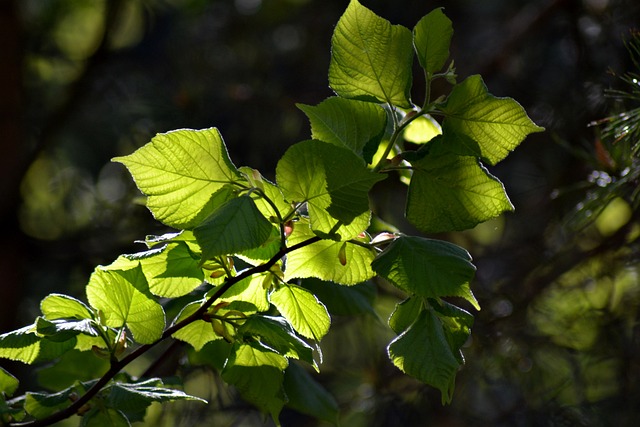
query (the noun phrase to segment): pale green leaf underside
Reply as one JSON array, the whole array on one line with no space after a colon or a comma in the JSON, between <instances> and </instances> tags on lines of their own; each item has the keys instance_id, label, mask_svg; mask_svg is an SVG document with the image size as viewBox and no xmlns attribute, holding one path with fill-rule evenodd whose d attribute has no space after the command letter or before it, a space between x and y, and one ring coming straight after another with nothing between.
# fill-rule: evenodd
<instances>
[{"instance_id":1,"label":"pale green leaf underside","mask_svg":"<svg viewBox=\"0 0 640 427\"><path fill-rule=\"evenodd\" d=\"M147 205L156 219L174 228L191 228L197 225L214 211L220 203L211 197L226 184L242 182L242 177L230 160L225 146L217 128L199 130L184 129L156 135L151 142L140 148L130 155L112 159L122 163L128 168L139 189L148 196Z\"/></svg>"},{"instance_id":2,"label":"pale green leaf underside","mask_svg":"<svg viewBox=\"0 0 640 427\"><path fill-rule=\"evenodd\" d=\"M422 18L414 28L414 45L420 65L429 73L435 73L441 70L449 56L449 49L451 40L453 33L452 23L450 19L446 17L441 8L434 10Z\"/></svg>"},{"instance_id":3,"label":"pale green leaf underside","mask_svg":"<svg viewBox=\"0 0 640 427\"><path fill-rule=\"evenodd\" d=\"M282 387L284 372L289 363L286 358L256 343L243 344L236 342L222 372L222 377L226 382L235 386L244 399L252 403L265 412L269 413L276 420L286 401L286 397Z\"/></svg>"},{"instance_id":4,"label":"pale green leaf underside","mask_svg":"<svg viewBox=\"0 0 640 427\"><path fill-rule=\"evenodd\" d=\"M465 299L479 309L479 305L472 293L469 284L475 273L475 268L467 251L460 247L444 241L408 236L401 236L393 241L372 263L372 267L377 274L385 278L399 288L408 293L432 298L457 296Z\"/></svg>"},{"instance_id":5,"label":"pale green leaf underside","mask_svg":"<svg viewBox=\"0 0 640 427\"><path fill-rule=\"evenodd\" d=\"M407 374L425 383L437 388L441 391L443 404L451 401L455 384L455 376L460 364L451 350L439 319L431 310L423 310L411 327L391 342L388 348L389 357L398 368Z\"/></svg>"},{"instance_id":6,"label":"pale green leaf underside","mask_svg":"<svg viewBox=\"0 0 640 427\"><path fill-rule=\"evenodd\" d=\"M411 66L413 57L411 32L405 27L391 24L360 4L357 0L352 0L336 26L332 39L332 53L329 71L329 85L341 97L389 103L406 108L410 108Z\"/></svg>"},{"instance_id":7,"label":"pale green leaf underside","mask_svg":"<svg viewBox=\"0 0 640 427\"><path fill-rule=\"evenodd\" d=\"M330 324L330 317L324 305L318 301L314 294L305 289L295 285L284 285L272 292L270 296L270 300L273 304L299 334L305 337L318 341L328 332Z\"/></svg>"},{"instance_id":8,"label":"pale green leaf underside","mask_svg":"<svg viewBox=\"0 0 640 427\"><path fill-rule=\"evenodd\" d=\"M350 149L369 163L385 130L387 117L383 108L376 104L338 97L329 97L316 106L297 104L299 108L308 116L311 126L312 138Z\"/></svg>"},{"instance_id":9,"label":"pale green leaf underside","mask_svg":"<svg viewBox=\"0 0 640 427\"><path fill-rule=\"evenodd\" d=\"M438 156L429 156L413 164L414 171L409 188L406 211L406 215L410 222L423 231L429 233L444 232L469 229L480 223L497 216L506 211L512 211L513 207L501 182L494 177L473 157L461 157L453 155L442 155Z\"/></svg>"},{"instance_id":10,"label":"pale green leaf underside","mask_svg":"<svg viewBox=\"0 0 640 427\"><path fill-rule=\"evenodd\" d=\"M285 275L285 281L297 278L308 278L312 277L345 285L354 285L370 279L375 275L370 265L375 256L375 251L349 242L346 243L345 252L346 264L342 265L339 255L340 249L344 243L331 240L322 240L292 252L287 255ZM301 221L294 230L288 241L291 246L314 236L308 225Z\"/></svg>"},{"instance_id":11,"label":"pale green leaf underside","mask_svg":"<svg viewBox=\"0 0 640 427\"><path fill-rule=\"evenodd\" d=\"M446 102L441 108L446 117L443 124L443 133L446 139L447 148L461 155L479 156L494 165L503 159L522 142L525 137L531 133L545 130L532 122L521 105L511 98L497 98L489 93L480 75L472 75L454 88Z\"/></svg>"},{"instance_id":12,"label":"pale green leaf underside","mask_svg":"<svg viewBox=\"0 0 640 427\"><path fill-rule=\"evenodd\" d=\"M161 335L165 325L164 311L151 294L149 290L147 281L139 264L134 268L127 270L110 270L100 267L96 268L90 279L86 289L88 299L91 305L102 312L107 326L118 328L126 324L136 341L143 344L155 342Z\"/></svg>"}]
</instances>

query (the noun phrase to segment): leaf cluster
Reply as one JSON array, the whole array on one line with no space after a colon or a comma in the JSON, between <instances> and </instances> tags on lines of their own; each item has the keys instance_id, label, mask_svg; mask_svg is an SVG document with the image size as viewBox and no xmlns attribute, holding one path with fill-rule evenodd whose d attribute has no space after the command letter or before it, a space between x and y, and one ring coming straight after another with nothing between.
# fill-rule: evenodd
<instances>
[{"instance_id":1,"label":"leaf cluster","mask_svg":"<svg viewBox=\"0 0 640 427\"><path fill-rule=\"evenodd\" d=\"M50 391L1 400L0 413L6 423L25 421L24 425L45 425L76 413L82 415L82 425L126 425L142 418L150 403L189 399L201 401L157 378L133 378L122 371L127 365L163 340L174 339L189 344L195 352L215 347L215 364L223 380L276 421L284 405L336 423L339 411L335 401L295 360L318 370L323 359L319 344L331 326L331 313L374 313L370 291L373 278L387 281L407 298L395 308L388 324L397 335L388 345L389 359L403 372L441 390L443 403L452 400L456 373L464 361L461 348L469 336L474 317L448 300L454 296L480 308L469 286L476 270L466 250L448 242L387 231L371 236L369 194L379 180L398 179L407 184L406 218L424 233L463 230L513 209L501 182L482 165L500 163L529 133L541 131L515 100L491 96L479 75L458 82L452 62L447 65L453 25L440 8L428 14L412 30L389 22L352 0L334 30L328 84L337 94L315 106L298 105L311 123L311 139L293 144L279 160L272 183L254 168L234 166L218 129L182 129L160 134L132 154L113 159L127 167L155 219L175 231L144 238L145 251L120 256L112 264L96 267L86 287L87 302L56 293L42 300L41 314L33 324L0 336L0 356L29 364L51 361L55 364L43 371L41 382ZM413 58L417 58L426 83L425 97L416 104L411 98ZM0 371L1 396L11 397L17 388L17 380L7 372ZM440 78L451 84L449 96L431 99L431 84Z\"/></svg>"}]
</instances>

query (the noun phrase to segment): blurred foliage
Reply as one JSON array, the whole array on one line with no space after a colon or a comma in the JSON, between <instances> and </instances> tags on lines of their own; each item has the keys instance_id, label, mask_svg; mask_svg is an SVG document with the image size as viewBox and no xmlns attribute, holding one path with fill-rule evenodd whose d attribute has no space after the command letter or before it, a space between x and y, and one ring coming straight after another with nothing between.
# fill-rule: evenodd
<instances>
[{"instance_id":1,"label":"blurred foliage","mask_svg":"<svg viewBox=\"0 0 640 427\"><path fill-rule=\"evenodd\" d=\"M334 327L323 343L324 359L319 380L334 393L342 410L342 424L352 426L503 426L556 425L614 426L634 425L639 414L640 384L640 294L638 238L640 115L640 44L637 33L628 32L640 21L640 4L634 0L513 0L404 2L375 0L362 2L393 22L407 25L433 8L444 6L455 27L453 54L461 78L479 72L494 95L509 95L521 102L535 122L550 130L531 138L497 169L517 209L514 214L447 237L470 249L479 271L473 290L482 307L465 350L467 365L459 376L452 406L442 408L438 394L405 377L387 362L383 324L398 298L391 290L379 284L376 315L334 316ZM177 128L219 127L236 162L273 174L276 161L290 144L309 137L308 123L294 103L315 104L330 95L326 77L331 32L347 1L333 0L16 0L22 32L23 140L13 142L27 153L28 164L10 166L27 170L20 186L21 202L14 206L26 247L19 252L23 273L11 286L22 292L18 301L3 297L0 309L13 315L2 331L24 325L37 311L36 302L50 292L79 293L94 266L111 262L116 254L133 250L133 241L147 234L161 234L145 209L134 202L139 197L122 167L108 162L111 157L132 152L157 133ZM205 408L184 401L169 408L152 407L148 425L263 425L264 420L207 368L216 360L196 360L177 354L157 371L184 375L187 391L213 402ZM402 224L401 187L388 186L385 196L373 201L376 213L395 224ZM326 425L291 411L281 417L284 426Z\"/></svg>"}]
</instances>

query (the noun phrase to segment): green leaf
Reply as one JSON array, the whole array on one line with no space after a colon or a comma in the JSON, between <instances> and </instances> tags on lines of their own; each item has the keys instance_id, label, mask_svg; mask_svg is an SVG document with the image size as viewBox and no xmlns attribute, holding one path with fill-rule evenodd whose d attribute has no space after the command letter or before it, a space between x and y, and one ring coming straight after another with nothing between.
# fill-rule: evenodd
<instances>
[{"instance_id":1,"label":"green leaf","mask_svg":"<svg viewBox=\"0 0 640 427\"><path fill-rule=\"evenodd\" d=\"M45 418L69 405L71 401L69 398L72 394L77 393L74 386L56 393L38 393L30 392L26 393L24 407L28 414L37 419Z\"/></svg>"},{"instance_id":2,"label":"green leaf","mask_svg":"<svg viewBox=\"0 0 640 427\"><path fill-rule=\"evenodd\" d=\"M38 335L45 337L51 341L60 342L69 340L79 334L83 334L91 336L98 336L95 323L92 319L72 320L56 319L51 321L42 317L38 317L35 324Z\"/></svg>"},{"instance_id":3,"label":"green leaf","mask_svg":"<svg viewBox=\"0 0 640 427\"><path fill-rule=\"evenodd\" d=\"M0 335L0 357L25 363L30 364L37 360L38 355L40 351L40 343L41 339L33 332L34 325L31 325Z\"/></svg>"},{"instance_id":4,"label":"green leaf","mask_svg":"<svg viewBox=\"0 0 640 427\"><path fill-rule=\"evenodd\" d=\"M158 249L152 249L148 251L124 256L130 260L139 262L143 272L148 281L150 292L156 296L174 298L188 294L203 283L204 275L200 266L200 257L193 253L185 242L175 242Z\"/></svg>"},{"instance_id":5,"label":"green leaf","mask_svg":"<svg viewBox=\"0 0 640 427\"><path fill-rule=\"evenodd\" d=\"M308 278L312 277L345 285L354 285L370 279L375 275L370 265L375 257L375 251L348 241L344 250L346 258L345 266L340 261L339 254L344 242L338 242L331 240L321 240L291 252L287 256L285 275L285 281L297 278ZM314 233L306 226L304 221L300 221L296 226L293 233L289 238L288 243L294 245L313 237Z\"/></svg>"},{"instance_id":6,"label":"green leaf","mask_svg":"<svg viewBox=\"0 0 640 427\"><path fill-rule=\"evenodd\" d=\"M228 192L218 192L229 184L243 182L242 176L231 162L223 141L217 129L211 128L200 130L183 129L156 135L150 142L130 155L112 159L125 165L132 175L139 189L148 196L147 205L156 219L171 227L182 229L194 227L216 210L218 206L228 200Z\"/></svg>"},{"instance_id":7,"label":"green leaf","mask_svg":"<svg viewBox=\"0 0 640 427\"><path fill-rule=\"evenodd\" d=\"M453 31L452 23L450 19L446 17L441 8L434 10L422 18L414 28L413 36L414 46L420 65L429 73L435 73L442 69L449 56L449 49Z\"/></svg>"},{"instance_id":8,"label":"green leaf","mask_svg":"<svg viewBox=\"0 0 640 427\"><path fill-rule=\"evenodd\" d=\"M411 294L434 298L448 296L462 297L471 303L476 309L480 308L470 289L469 284L475 273L475 268L467 251L456 245L442 241L417 237L401 236L396 239L373 261L372 266L376 273L388 280L400 289Z\"/></svg>"},{"instance_id":9,"label":"green leaf","mask_svg":"<svg viewBox=\"0 0 640 427\"><path fill-rule=\"evenodd\" d=\"M126 324L136 341L143 344L152 343L161 337L165 324L165 317L163 308L155 300L149 291L148 283L139 264L134 268L123 270L110 270L105 267L98 267L91 276L86 289L89 302L92 306L101 311L107 326L119 328Z\"/></svg>"},{"instance_id":10,"label":"green leaf","mask_svg":"<svg viewBox=\"0 0 640 427\"><path fill-rule=\"evenodd\" d=\"M523 107L511 98L497 98L490 94L480 76L475 75L469 77L459 84L455 86L447 100L440 108L446 117L443 123L443 131L448 149L460 155L481 157L493 165L502 160L521 143L524 138L531 133L543 131L545 129L534 124L527 115Z\"/></svg>"},{"instance_id":11,"label":"green leaf","mask_svg":"<svg viewBox=\"0 0 640 427\"><path fill-rule=\"evenodd\" d=\"M375 284L369 281L351 286L345 286L329 281L323 281L313 278L309 278L302 281L301 286L311 291L326 307L330 314L343 315L355 315L368 313L377 316L373 305L376 295L376 288Z\"/></svg>"},{"instance_id":12,"label":"green leaf","mask_svg":"<svg viewBox=\"0 0 640 427\"><path fill-rule=\"evenodd\" d=\"M270 305L267 294L269 289L262 286L268 278L274 275L270 272L266 272L259 274L255 274L231 286L219 299L220 302L227 302L231 304L235 302L242 302L251 304L246 311L267 311ZM207 294L210 295L217 290L215 288Z\"/></svg>"},{"instance_id":13,"label":"green leaf","mask_svg":"<svg viewBox=\"0 0 640 427\"><path fill-rule=\"evenodd\" d=\"M408 29L400 25L393 25L363 6L356 0L352 0L336 26L332 39L331 59L329 71L329 85L339 95L344 97L391 104L406 108L410 107L410 94L412 75L412 35Z\"/></svg>"},{"instance_id":14,"label":"green leaf","mask_svg":"<svg viewBox=\"0 0 640 427\"><path fill-rule=\"evenodd\" d=\"M432 116L426 114L414 119L409 124L404 131L403 138L407 141L417 144L424 144L430 141L438 135L442 134L442 130L439 124Z\"/></svg>"},{"instance_id":15,"label":"green leaf","mask_svg":"<svg viewBox=\"0 0 640 427\"><path fill-rule=\"evenodd\" d=\"M81 427L130 427L131 424L125 414L118 410L106 407L108 408L98 408L89 412L82 417Z\"/></svg>"},{"instance_id":16,"label":"green leaf","mask_svg":"<svg viewBox=\"0 0 640 427\"><path fill-rule=\"evenodd\" d=\"M431 301L431 306L442 323L443 329L444 330L452 352L460 364L464 364L464 358L460 349L467 341L471 333L471 328L474 322L473 316L466 311L454 305L442 300L437 301Z\"/></svg>"},{"instance_id":17,"label":"green leaf","mask_svg":"<svg viewBox=\"0 0 640 427\"><path fill-rule=\"evenodd\" d=\"M430 310L423 310L414 323L404 332L392 341L388 347L389 356L394 365L407 374L425 383L437 388L441 391L443 404L451 402L455 384L455 376L461 364L451 350L441 323L436 315Z\"/></svg>"},{"instance_id":18,"label":"green leaf","mask_svg":"<svg viewBox=\"0 0 640 427\"><path fill-rule=\"evenodd\" d=\"M308 202L312 229L327 233L331 232L338 220L345 224L350 224L353 220L369 211L368 192L375 183L386 178L381 174L369 172L363 160L347 149L317 140L308 140L296 144L289 148L278 163L276 172L277 182L288 201L297 203ZM328 221L327 212L334 220Z\"/></svg>"},{"instance_id":19,"label":"green leaf","mask_svg":"<svg viewBox=\"0 0 640 427\"><path fill-rule=\"evenodd\" d=\"M262 214L257 208L251 197L247 196L241 196L227 202L221 207L203 223L194 229L194 234L202 250L202 256L204 260L211 259L216 256L230 254L258 247L270 237L273 226Z\"/></svg>"},{"instance_id":20,"label":"green leaf","mask_svg":"<svg viewBox=\"0 0 640 427\"><path fill-rule=\"evenodd\" d=\"M130 411L137 411L148 406L155 401L160 403L184 400L198 401L207 404L206 400L187 394L180 390L166 387L160 378L153 378L141 382L133 383L115 383L108 387L108 395L106 401L110 406L125 412Z\"/></svg>"},{"instance_id":21,"label":"green leaf","mask_svg":"<svg viewBox=\"0 0 640 427\"><path fill-rule=\"evenodd\" d=\"M376 104L337 97L329 97L316 106L297 104L300 109L306 114L310 121L313 139L319 140L352 150L356 154L364 158L369 164L386 129L387 115L383 108Z\"/></svg>"},{"instance_id":22,"label":"green leaf","mask_svg":"<svg viewBox=\"0 0 640 427\"><path fill-rule=\"evenodd\" d=\"M97 357L90 351L82 351L72 350L63 354L55 364L38 370L37 375L38 381L41 386L51 390L60 390L71 386L77 381L88 381L102 376L108 370L110 365L108 360L102 359Z\"/></svg>"},{"instance_id":23,"label":"green leaf","mask_svg":"<svg viewBox=\"0 0 640 427\"><path fill-rule=\"evenodd\" d=\"M16 378L2 367L0 367L0 398L2 397L1 395L12 396L19 386L19 382L17 378Z\"/></svg>"},{"instance_id":24,"label":"green leaf","mask_svg":"<svg viewBox=\"0 0 640 427\"><path fill-rule=\"evenodd\" d=\"M235 386L243 398L263 411L268 413L276 420L287 399L282 386L283 382L284 372L288 365L286 358L255 342L245 344L236 342L222 372L222 377L226 382Z\"/></svg>"},{"instance_id":25,"label":"green leaf","mask_svg":"<svg viewBox=\"0 0 640 427\"><path fill-rule=\"evenodd\" d=\"M220 339L213 330L211 323L206 322L203 320L196 320L172 334L172 337L190 344L196 351L200 351L206 344L213 340ZM202 303L200 300L186 305L177 317L173 324L178 323L198 310Z\"/></svg>"},{"instance_id":26,"label":"green leaf","mask_svg":"<svg viewBox=\"0 0 640 427\"><path fill-rule=\"evenodd\" d=\"M423 309L424 305L424 300L420 297L412 296L397 304L394 311L389 319L389 325L396 334L400 334L411 326Z\"/></svg>"},{"instance_id":27,"label":"green leaf","mask_svg":"<svg viewBox=\"0 0 640 427\"><path fill-rule=\"evenodd\" d=\"M312 293L305 289L295 285L288 284L280 287L271 293L270 298L272 303L300 335L318 341L328 332L331 323L329 315L325 307Z\"/></svg>"},{"instance_id":28,"label":"green leaf","mask_svg":"<svg viewBox=\"0 0 640 427\"><path fill-rule=\"evenodd\" d=\"M55 293L49 295L42 300L40 306L42 313L48 320L61 319L91 319L92 315L90 309L82 302L70 296Z\"/></svg>"},{"instance_id":29,"label":"green leaf","mask_svg":"<svg viewBox=\"0 0 640 427\"><path fill-rule=\"evenodd\" d=\"M310 375L306 370L294 363L290 363L284 374L284 388L289 400L287 406L297 411L334 424L338 425L339 406L333 396Z\"/></svg>"},{"instance_id":30,"label":"green leaf","mask_svg":"<svg viewBox=\"0 0 640 427\"><path fill-rule=\"evenodd\" d=\"M434 233L469 229L480 223L498 216L502 213L514 209L501 182L493 176L473 157L446 154L438 156L430 155L413 163L413 175L410 183L407 201L406 214L408 220L423 232Z\"/></svg>"},{"instance_id":31,"label":"green leaf","mask_svg":"<svg viewBox=\"0 0 640 427\"><path fill-rule=\"evenodd\" d=\"M266 346L287 357L299 359L314 365L313 356L313 349L296 335L290 324L283 318L279 317L255 315L250 317L238 330L239 333L260 337L260 341Z\"/></svg>"}]
</instances>

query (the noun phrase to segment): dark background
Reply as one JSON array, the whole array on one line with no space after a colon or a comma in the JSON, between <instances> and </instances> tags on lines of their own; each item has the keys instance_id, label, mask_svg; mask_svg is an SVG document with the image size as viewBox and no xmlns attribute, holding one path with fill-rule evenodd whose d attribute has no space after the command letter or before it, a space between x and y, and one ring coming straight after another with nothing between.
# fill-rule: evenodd
<instances>
[{"instance_id":1,"label":"dark background","mask_svg":"<svg viewBox=\"0 0 640 427\"><path fill-rule=\"evenodd\" d=\"M482 306L465 353L468 365L459 373L453 404L442 407L439 393L402 375L385 359L388 332L373 317L338 318L324 343L325 359L319 380L334 393L342 410L344 426L460 426L633 425L640 412L638 309L640 305L637 256L628 234L637 224L637 214L609 233L605 219L583 228L594 215L579 209L594 184L592 172L604 166L596 151L597 129L587 125L625 107L604 96L605 89L621 85L617 76L632 68L624 42L640 21L640 4L635 0L489 0L411 1L369 0L362 3L393 23L411 27L435 7L443 7L455 30L451 52L460 78L481 73L491 93L515 98L546 132L529 137L509 158L492 170L504 183L517 211L468 232L442 236L466 247L474 257L479 272L472 288ZM110 158L131 153L157 133L179 128L219 127L236 166L248 165L273 178L276 163L289 145L309 137L309 123L294 103L317 104L332 93L327 84L331 31L349 2L345 0L90 0L2 0L0 4L0 212L3 227L0 251L0 333L31 323L42 298L53 291L84 297L84 286L95 265L110 263L117 255L141 249L133 241L164 230L137 201L139 195L122 165L110 163ZM264 419L236 399L232 391L219 389L215 375L184 365L184 374L191 392L209 394L209 407L178 405L164 413L155 407L150 417L156 425L262 425ZM391 187L374 201L374 211L406 231L414 232L402 218L401 188ZM320 425L294 412L283 413L283 426ZM383 318L392 310L395 300L383 290L376 306ZM23 386L28 387L31 370L2 361L13 372L26 375ZM624 203L609 211L613 223L630 209ZM420 74L416 74L415 99L420 99Z\"/></svg>"}]
</instances>

